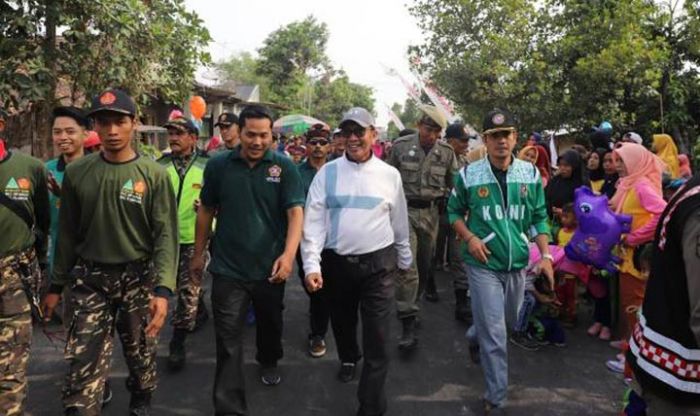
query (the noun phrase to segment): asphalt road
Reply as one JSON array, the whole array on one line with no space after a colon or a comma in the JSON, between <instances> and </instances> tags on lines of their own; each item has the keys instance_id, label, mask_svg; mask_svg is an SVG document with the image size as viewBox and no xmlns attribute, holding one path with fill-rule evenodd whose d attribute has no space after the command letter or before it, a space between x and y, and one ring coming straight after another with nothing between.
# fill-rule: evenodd
<instances>
[{"instance_id":1,"label":"asphalt road","mask_svg":"<svg viewBox=\"0 0 700 416\"><path fill-rule=\"evenodd\" d=\"M389 402L388 415L441 415L482 415L481 397L484 385L480 369L469 361L466 341L464 337L466 326L453 319L453 296L448 274L438 273L440 303L423 302L419 348L411 356L403 357L396 348L396 339L400 334L400 323L396 319L393 326L392 360L387 383ZM606 370L604 362L615 354L605 343L586 336L585 331L591 312L585 304L580 307L579 328L567 332L568 344L566 348L548 347L535 352L527 352L509 344L510 382L507 414L528 416L577 415L612 415L617 413L624 389L621 378ZM345 385L335 378L339 366L332 334L327 337L328 352L324 358L314 359L307 355L307 298L296 275L287 283L284 339L285 357L279 363L284 379L277 387L266 387L259 382L257 365L254 359L254 327L246 330L245 368L250 414L255 416L304 415L354 416L357 404L355 396L357 381ZM203 328L188 338L188 364L184 370L175 374L168 373L165 364L171 328L166 328L161 336L158 355L159 385L153 399L154 415L213 415L212 392L215 357L213 322L209 320ZM61 415L60 390L66 367L60 346L54 346L36 329L29 368L28 416ZM129 396L124 383L127 374L118 340L110 376L115 400L104 410L103 415L126 415Z\"/></svg>"}]
</instances>

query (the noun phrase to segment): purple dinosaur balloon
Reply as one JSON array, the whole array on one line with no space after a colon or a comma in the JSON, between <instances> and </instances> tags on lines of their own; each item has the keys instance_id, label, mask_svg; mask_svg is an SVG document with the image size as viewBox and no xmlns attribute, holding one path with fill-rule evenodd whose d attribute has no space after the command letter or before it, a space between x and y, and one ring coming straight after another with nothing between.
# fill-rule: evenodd
<instances>
[{"instance_id":1,"label":"purple dinosaur balloon","mask_svg":"<svg viewBox=\"0 0 700 416\"><path fill-rule=\"evenodd\" d=\"M574 211L578 221L578 226L570 242L565 247L566 256L571 260L594 266L599 269L608 271L612 273L617 271L616 265L622 262L620 258L612 254L613 247L619 243L621 235L630 231L632 218L628 215L615 214L610 210L607 197L595 195L589 187L581 187L575 190Z\"/></svg>"}]
</instances>

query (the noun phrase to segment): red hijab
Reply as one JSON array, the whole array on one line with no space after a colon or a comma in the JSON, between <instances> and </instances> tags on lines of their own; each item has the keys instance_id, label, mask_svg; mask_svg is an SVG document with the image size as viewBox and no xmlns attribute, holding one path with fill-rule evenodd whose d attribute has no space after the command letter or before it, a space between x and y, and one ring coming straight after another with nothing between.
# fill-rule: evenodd
<instances>
[{"instance_id":1,"label":"red hijab","mask_svg":"<svg viewBox=\"0 0 700 416\"><path fill-rule=\"evenodd\" d=\"M545 187L551 176L551 167L549 159L549 155L544 147L540 145L536 145L535 147L537 151L537 159L535 163L542 177Z\"/></svg>"}]
</instances>

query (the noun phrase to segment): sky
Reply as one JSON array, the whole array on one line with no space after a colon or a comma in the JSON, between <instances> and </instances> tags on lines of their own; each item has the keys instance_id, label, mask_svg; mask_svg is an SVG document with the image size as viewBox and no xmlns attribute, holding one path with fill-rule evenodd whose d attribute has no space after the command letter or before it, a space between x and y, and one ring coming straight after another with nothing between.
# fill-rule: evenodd
<instances>
[{"instance_id":1,"label":"sky","mask_svg":"<svg viewBox=\"0 0 700 416\"><path fill-rule=\"evenodd\" d=\"M385 103L390 106L395 102L403 104L407 96L405 89L398 78L387 75L381 64L394 68L406 77L410 75L408 67L407 54L408 45L422 43L422 35L415 20L409 13L407 7L408 0L355 0L351 2L332 0L296 0L288 1L250 0L246 1L204 0L186 0L187 9L195 11L204 21L213 39L209 49L215 62L242 51L256 52L269 33L291 22L301 20L310 15L327 24L330 34L327 46L327 53L334 67L346 71L351 81L369 86L374 89L375 109L379 125L387 125L388 119ZM200 72L199 77L211 78L211 71Z\"/></svg>"}]
</instances>

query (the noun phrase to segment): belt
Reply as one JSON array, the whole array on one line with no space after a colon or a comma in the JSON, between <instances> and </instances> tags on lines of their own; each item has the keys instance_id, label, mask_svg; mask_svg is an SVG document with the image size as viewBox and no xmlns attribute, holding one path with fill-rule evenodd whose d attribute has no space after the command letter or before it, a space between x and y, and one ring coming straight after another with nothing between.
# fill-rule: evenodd
<instances>
[{"instance_id":1,"label":"belt","mask_svg":"<svg viewBox=\"0 0 700 416\"><path fill-rule=\"evenodd\" d=\"M341 255L336 252L332 250L329 250L332 254L345 260L350 263L364 263L390 250L394 250L394 246L395 245L391 244L384 248L368 253L357 255Z\"/></svg>"},{"instance_id":2,"label":"belt","mask_svg":"<svg viewBox=\"0 0 700 416\"><path fill-rule=\"evenodd\" d=\"M134 265L147 265L150 260L149 256L140 259L129 261L122 263L110 264L106 263L102 263L89 260L83 258L79 258L78 262L87 267L91 269L95 269L96 268L105 271L124 271L128 267Z\"/></svg>"},{"instance_id":3,"label":"belt","mask_svg":"<svg viewBox=\"0 0 700 416\"><path fill-rule=\"evenodd\" d=\"M435 202L434 200L427 201L425 200L407 200L407 203L408 207L412 208L421 209L430 208L434 206Z\"/></svg>"}]
</instances>

